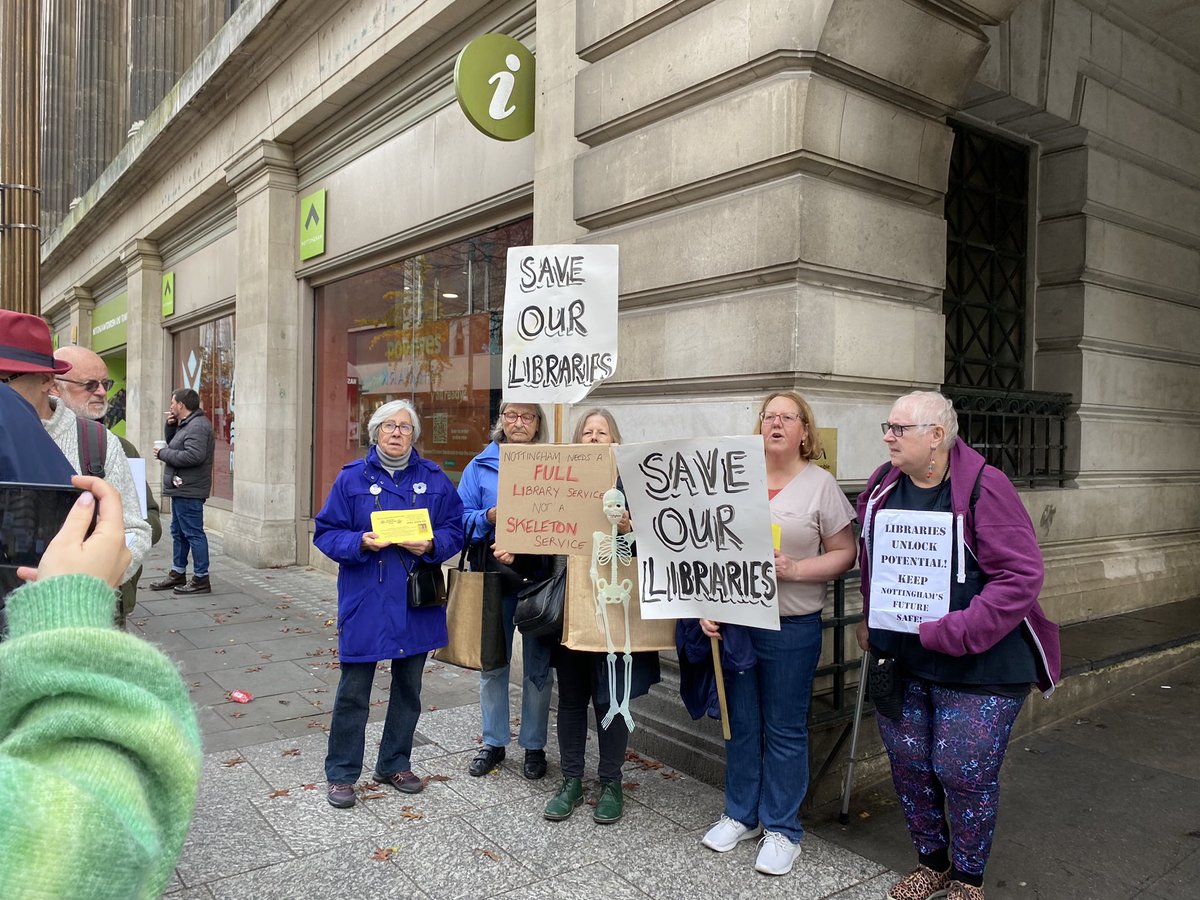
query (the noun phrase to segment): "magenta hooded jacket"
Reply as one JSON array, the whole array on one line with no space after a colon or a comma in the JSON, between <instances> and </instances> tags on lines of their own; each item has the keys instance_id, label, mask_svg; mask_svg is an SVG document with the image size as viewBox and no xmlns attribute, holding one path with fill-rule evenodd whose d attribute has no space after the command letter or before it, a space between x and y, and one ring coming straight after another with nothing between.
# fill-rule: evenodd
<instances>
[{"instance_id":1,"label":"magenta hooded jacket","mask_svg":"<svg viewBox=\"0 0 1200 900\"><path fill-rule=\"evenodd\" d=\"M963 581L964 548L973 555L987 583L965 609L952 610L939 620L920 624L919 642L927 650L958 657L986 651L1017 627L1026 627L1035 649L1039 688L1049 697L1060 674L1059 627L1048 619L1037 601L1044 577L1043 561L1031 520L1010 480L999 470L985 463L983 456L960 440L956 440L950 451L952 509L958 545L958 570L951 577ZM876 512L886 505L885 501L902 473L893 466L874 487L858 496L857 513L862 526L859 554L864 617L869 614L871 538ZM979 496L972 511L969 498L979 478Z\"/></svg>"}]
</instances>

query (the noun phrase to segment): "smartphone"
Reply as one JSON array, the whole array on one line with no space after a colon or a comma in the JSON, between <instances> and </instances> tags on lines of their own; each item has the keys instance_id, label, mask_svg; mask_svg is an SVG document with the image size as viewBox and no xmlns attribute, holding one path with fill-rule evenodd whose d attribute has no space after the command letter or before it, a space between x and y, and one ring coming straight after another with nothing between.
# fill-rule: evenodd
<instances>
[{"instance_id":1,"label":"smartphone","mask_svg":"<svg viewBox=\"0 0 1200 900\"><path fill-rule=\"evenodd\" d=\"M82 491L71 485L22 484L0 482L0 600L23 583L16 575L17 566L37 567L47 546L61 528L67 515ZM96 520L94 511L90 534Z\"/></svg>"}]
</instances>

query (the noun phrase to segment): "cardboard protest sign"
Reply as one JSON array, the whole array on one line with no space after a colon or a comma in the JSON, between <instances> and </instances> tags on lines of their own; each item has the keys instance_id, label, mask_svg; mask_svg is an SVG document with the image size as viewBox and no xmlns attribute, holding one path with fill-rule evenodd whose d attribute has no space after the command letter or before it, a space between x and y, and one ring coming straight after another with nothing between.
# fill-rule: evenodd
<instances>
[{"instance_id":1,"label":"cardboard protest sign","mask_svg":"<svg viewBox=\"0 0 1200 900\"><path fill-rule=\"evenodd\" d=\"M575 403L583 399L595 385L614 375L617 364L617 280L618 248L614 245L549 245L508 249L503 328L503 394L505 401L533 403Z\"/></svg>"},{"instance_id":2,"label":"cardboard protest sign","mask_svg":"<svg viewBox=\"0 0 1200 900\"><path fill-rule=\"evenodd\" d=\"M950 573L953 532L952 514L948 512L923 512L904 510L880 510L875 517L872 545L871 582L869 627L917 634L921 622L937 620L949 611L950 595Z\"/></svg>"},{"instance_id":3,"label":"cardboard protest sign","mask_svg":"<svg viewBox=\"0 0 1200 900\"><path fill-rule=\"evenodd\" d=\"M641 616L646 619L697 617L778 631L779 619L772 536L762 439L756 436L667 441L616 446L617 461L632 517L640 566Z\"/></svg>"},{"instance_id":4,"label":"cardboard protest sign","mask_svg":"<svg viewBox=\"0 0 1200 900\"><path fill-rule=\"evenodd\" d=\"M592 444L563 445L502 443L500 447L500 462L496 518L496 546L511 553L591 555L593 531L608 532L611 527L603 512L603 494L615 484L616 476L610 445Z\"/></svg>"}]
</instances>

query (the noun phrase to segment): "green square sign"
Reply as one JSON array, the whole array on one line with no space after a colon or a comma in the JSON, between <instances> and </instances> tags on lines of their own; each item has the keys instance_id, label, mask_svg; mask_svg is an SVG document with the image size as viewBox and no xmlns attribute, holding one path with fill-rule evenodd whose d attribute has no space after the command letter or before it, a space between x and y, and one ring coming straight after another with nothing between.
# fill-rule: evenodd
<instances>
[{"instance_id":1,"label":"green square sign","mask_svg":"<svg viewBox=\"0 0 1200 900\"><path fill-rule=\"evenodd\" d=\"M175 280L174 271L163 273L162 282L162 314L163 318L172 316L174 312L175 296Z\"/></svg>"},{"instance_id":2,"label":"green square sign","mask_svg":"<svg viewBox=\"0 0 1200 900\"><path fill-rule=\"evenodd\" d=\"M325 253L326 189L321 189L301 199L300 204L299 237L300 257L302 261L321 255Z\"/></svg>"}]
</instances>

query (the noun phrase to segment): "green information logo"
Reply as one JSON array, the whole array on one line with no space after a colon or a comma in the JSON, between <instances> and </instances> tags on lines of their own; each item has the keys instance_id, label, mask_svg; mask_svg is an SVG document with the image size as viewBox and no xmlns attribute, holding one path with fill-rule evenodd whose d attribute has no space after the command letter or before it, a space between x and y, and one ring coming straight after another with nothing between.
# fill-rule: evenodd
<instances>
[{"instance_id":1,"label":"green information logo","mask_svg":"<svg viewBox=\"0 0 1200 900\"><path fill-rule=\"evenodd\" d=\"M163 273L162 282L162 315L164 318L172 316L174 312L175 296L175 276L173 271Z\"/></svg>"},{"instance_id":2,"label":"green information logo","mask_svg":"<svg viewBox=\"0 0 1200 900\"><path fill-rule=\"evenodd\" d=\"M301 199L299 227L300 257L302 261L321 255L325 252L326 190L322 189Z\"/></svg>"},{"instance_id":3,"label":"green information logo","mask_svg":"<svg viewBox=\"0 0 1200 900\"><path fill-rule=\"evenodd\" d=\"M536 82L534 56L522 43L506 35L488 33L473 40L461 51L456 62L454 76L455 91L459 104L469 121L481 132L498 140L513 141L529 136L534 131L534 110Z\"/></svg>"}]
</instances>

